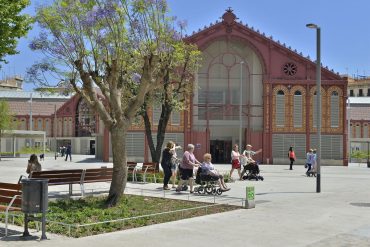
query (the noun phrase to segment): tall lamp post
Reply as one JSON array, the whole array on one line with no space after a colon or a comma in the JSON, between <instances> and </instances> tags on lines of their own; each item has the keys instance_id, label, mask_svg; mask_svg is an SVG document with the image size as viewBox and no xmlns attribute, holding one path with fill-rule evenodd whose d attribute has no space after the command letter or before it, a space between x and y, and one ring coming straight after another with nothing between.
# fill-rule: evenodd
<instances>
[{"instance_id":1,"label":"tall lamp post","mask_svg":"<svg viewBox=\"0 0 370 247\"><path fill-rule=\"evenodd\" d=\"M317 147L317 162L316 169L317 173L316 182L316 192L319 193L321 192L321 137L321 47L320 49L321 43L321 30L319 26L315 24L311 23L310 24L306 24L306 27L314 29L316 29L316 56L317 54L316 63L316 100L317 132L317 142L318 140Z\"/></svg>"},{"instance_id":2,"label":"tall lamp post","mask_svg":"<svg viewBox=\"0 0 370 247\"><path fill-rule=\"evenodd\" d=\"M54 108L54 124L55 122L54 127L54 134L55 150L55 161L57 158L58 149L57 142L57 122L56 109L57 107L55 103Z\"/></svg>"},{"instance_id":3,"label":"tall lamp post","mask_svg":"<svg viewBox=\"0 0 370 247\"><path fill-rule=\"evenodd\" d=\"M243 71L243 67L244 61L241 61L240 64L240 92L239 109L239 148L241 152L243 148L242 147L242 104L243 106L242 99L243 95L242 91Z\"/></svg>"},{"instance_id":4,"label":"tall lamp post","mask_svg":"<svg viewBox=\"0 0 370 247\"><path fill-rule=\"evenodd\" d=\"M350 99L348 96L347 101L348 105L347 110L347 116L348 132L347 136L348 142L348 161L350 164L351 160L351 135L350 118L351 118L350 111Z\"/></svg>"}]
</instances>

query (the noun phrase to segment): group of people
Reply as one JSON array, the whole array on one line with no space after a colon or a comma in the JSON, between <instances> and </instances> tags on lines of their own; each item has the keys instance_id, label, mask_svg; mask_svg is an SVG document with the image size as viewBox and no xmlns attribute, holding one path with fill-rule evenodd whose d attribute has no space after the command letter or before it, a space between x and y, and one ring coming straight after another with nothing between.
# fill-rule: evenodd
<instances>
[{"instance_id":1,"label":"group of people","mask_svg":"<svg viewBox=\"0 0 370 247\"><path fill-rule=\"evenodd\" d=\"M188 144L187 149L184 153L181 160L177 157L176 150L181 149L181 146L176 146L174 142L171 141L167 143L165 150L163 150L162 155L161 165L164 172L164 176L163 187L164 190L171 190L168 186L170 180L172 175L172 188L175 188L177 192L181 192L184 184L188 182L190 189L190 193L193 193L194 181L194 169L200 167L202 168L202 175L207 175L215 177L222 191L228 191L229 189L226 185L223 177L214 167L212 163L212 159L211 154L208 153L204 154L202 163L195 158L194 151L194 144ZM180 178L177 187L175 185L176 177L179 171Z\"/></svg>"},{"instance_id":2,"label":"group of people","mask_svg":"<svg viewBox=\"0 0 370 247\"><path fill-rule=\"evenodd\" d=\"M235 169L238 171L239 179L243 181L243 177L247 170L254 170L258 175L259 171L259 167L257 163L252 157L257 154L263 151L260 149L257 151L252 151L252 145L248 144L246 145L246 149L240 155L239 149L239 145L235 144L232 151L231 156L231 163L232 167L230 173L230 178L232 178L232 175ZM243 171L240 170L243 165Z\"/></svg>"},{"instance_id":3,"label":"group of people","mask_svg":"<svg viewBox=\"0 0 370 247\"><path fill-rule=\"evenodd\" d=\"M72 151L70 143L69 145L68 143L67 147L63 146L58 149L60 149L61 157L67 156L65 157L65 161L67 161L69 155L70 161L72 161L71 154Z\"/></svg>"},{"instance_id":4,"label":"group of people","mask_svg":"<svg viewBox=\"0 0 370 247\"><path fill-rule=\"evenodd\" d=\"M306 161L305 168L307 168L306 174L308 175L309 172L314 172L316 171L317 157L317 150L315 149L309 149L309 150L306 155ZM296 156L292 146L289 149L288 153L288 157L290 160L290 170L293 170L293 163L295 162L296 158Z\"/></svg>"}]
</instances>

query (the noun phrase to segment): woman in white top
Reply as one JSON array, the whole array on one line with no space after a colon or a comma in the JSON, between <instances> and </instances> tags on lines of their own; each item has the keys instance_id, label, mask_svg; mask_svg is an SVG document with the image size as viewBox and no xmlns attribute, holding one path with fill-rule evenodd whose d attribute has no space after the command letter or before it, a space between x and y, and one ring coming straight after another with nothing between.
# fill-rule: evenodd
<instances>
[{"instance_id":1,"label":"woman in white top","mask_svg":"<svg viewBox=\"0 0 370 247\"><path fill-rule=\"evenodd\" d=\"M171 163L172 181L172 188L176 188L175 184L176 180L177 171L177 167L180 162L180 161L177 157L176 149L182 149L182 147L180 146L176 146L176 143L171 150L170 148L170 153L172 153Z\"/></svg>"},{"instance_id":2,"label":"woman in white top","mask_svg":"<svg viewBox=\"0 0 370 247\"><path fill-rule=\"evenodd\" d=\"M240 158L241 156L238 150L238 145L236 144L234 144L232 152L231 151L232 167L230 173L230 179L232 179L232 175L234 170L237 169L239 177L241 176L241 172L240 167L241 169Z\"/></svg>"}]
</instances>

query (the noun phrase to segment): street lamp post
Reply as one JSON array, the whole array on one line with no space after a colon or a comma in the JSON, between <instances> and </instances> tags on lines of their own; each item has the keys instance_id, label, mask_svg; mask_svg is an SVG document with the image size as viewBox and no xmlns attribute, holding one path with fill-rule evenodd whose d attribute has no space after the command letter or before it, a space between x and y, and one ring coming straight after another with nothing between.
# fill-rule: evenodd
<instances>
[{"instance_id":1,"label":"street lamp post","mask_svg":"<svg viewBox=\"0 0 370 247\"><path fill-rule=\"evenodd\" d=\"M55 150L55 161L57 158L57 136L56 138L57 134L57 124L56 109L57 108L55 103L54 108L54 134Z\"/></svg>"},{"instance_id":2,"label":"street lamp post","mask_svg":"<svg viewBox=\"0 0 370 247\"><path fill-rule=\"evenodd\" d=\"M243 148L242 145L242 104L243 106L242 101L243 93L242 89L243 73L243 67L244 61L241 61L240 64L240 92L239 109L239 148L241 152Z\"/></svg>"},{"instance_id":3,"label":"street lamp post","mask_svg":"<svg viewBox=\"0 0 370 247\"><path fill-rule=\"evenodd\" d=\"M347 101L348 105L347 110L347 116L348 132L347 136L348 142L348 161L350 164L351 160L351 135L350 118L351 118L350 111L350 99L348 96Z\"/></svg>"},{"instance_id":4,"label":"street lamp post","mask_svg":"<svg viewBox=\"0 0 370 247\"><path fill-rule=\"evenodd\" d=\"M306 25L306 27L316 29L316 56L317 54L316 63L316 95L317 99L316 103L317 129L317 157L316 170L317 174L316 181L316 192L319 193L321 192L321 137L321 47L321 36L321 30L319 26L311 23Z\"/></svg>"}]
</instances>

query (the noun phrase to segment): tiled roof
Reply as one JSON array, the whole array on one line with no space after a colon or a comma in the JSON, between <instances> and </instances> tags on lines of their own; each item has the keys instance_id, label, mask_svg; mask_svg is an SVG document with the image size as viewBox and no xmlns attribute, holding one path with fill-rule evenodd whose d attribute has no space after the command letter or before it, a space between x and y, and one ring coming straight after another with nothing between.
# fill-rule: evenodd
<instances>
[{"instance_id":1,"label":"tiled roof","mask_svg":"<svg viewBox=\"0 0 370 247\"><path fill-rule=\"evenodd\" d=\"M353 107L351 106L349 114L350 114L350 119L353 120L370 120L370 104L369 106Z\"/></svg>"},{"instance_id":2,"label":"tiled roof","mask_svg":"<svg viewBox=\"0 0 370 247\"><path fill-rule=\"evenodd\" d=\"M32 92L32 98L43 99L68 99L72 97L59 94L54 94L46 92L34 92L20 91L16 91L12 90L14 91L0 91L0 99L9 98L7 99L14 98L24 98L29 99Z\"/></svg>"},{"instance_id":3,"label":"tiled roof","mask_svg":"<svg viewBox=\"0 0 370 247\"><path fill-rule=\"evenodd\" d=\"M36 116L49 116L53 114L54 114L55 109L55 105L57 106L57 110L66 102L39 102L35 101L33 102L32 103L32 113L33 117ZM30 115L30 103L28 102L14 101L8 101L9 107L11 112L16 115Z\"/></svg>"}]
</instances>

